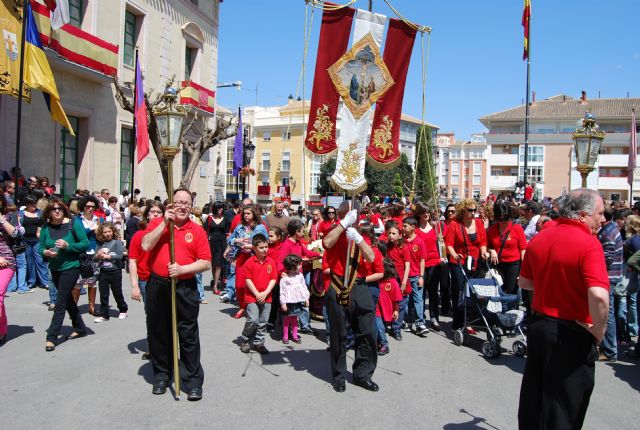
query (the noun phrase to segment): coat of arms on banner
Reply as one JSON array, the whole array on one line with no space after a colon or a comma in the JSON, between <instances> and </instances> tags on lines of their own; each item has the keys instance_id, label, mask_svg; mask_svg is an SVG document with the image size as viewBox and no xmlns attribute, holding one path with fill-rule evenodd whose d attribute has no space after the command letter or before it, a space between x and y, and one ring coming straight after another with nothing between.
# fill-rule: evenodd
<instances>
[{"instance_id":1,"label":"coat of arms on banner","mask_svg":"<svg viewBox=\"0 0 640 430\"><path fill-rule=\"evenodd\" d=\"M330 67L328 71L335 88L342 98L344 103L351 112L356 120L360 119L378 99L384 95L391 86L395 83L388 70L370 33L362 38L334 64Z\"/></svg>"}]
</instances>

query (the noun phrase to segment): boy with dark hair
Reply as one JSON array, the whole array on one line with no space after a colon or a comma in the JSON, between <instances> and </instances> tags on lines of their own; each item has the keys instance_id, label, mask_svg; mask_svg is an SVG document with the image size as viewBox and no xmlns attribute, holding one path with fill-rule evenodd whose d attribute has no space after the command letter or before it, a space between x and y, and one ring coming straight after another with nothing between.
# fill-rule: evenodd
<instances>
[{"instance_id":1,"label":"boy with dark hair","mask_svg":"<svg viewBox=\"0 0 640 430\"><path fill-rule=\"evenodd\" d=\"M412 217L405 217L402 225L405 245L409 250L410 257L409 261L410 265L408 278L412 291L410 296L408 318L410 329L412 320L415 327L415 334L421 336L425 336L429 331L424 322L424 290L423 292L426 253L427 255L426 247L422 239L417 236L416 231L418 224L417 218Z\"/></svg>"},{"instance_id":2,"label":"boy with dark hair","mask_svg":"<svg viewBox=\"0 0 640 430\"><path fill-rule=\"evenodd\" d=\"M261 354L270 353L264 345L267 330L266 330L272 302L271 293L277 281L277 266L274 259L267 256L268 250L268 240L263 234L257 234L252 238L252 243L254 255L245 263L244 267L246 279L245 298L247 320L242 333L242 343L240 349L243 353L249 353L252 345L255 350Z\"/></svg>"}]
</instances>

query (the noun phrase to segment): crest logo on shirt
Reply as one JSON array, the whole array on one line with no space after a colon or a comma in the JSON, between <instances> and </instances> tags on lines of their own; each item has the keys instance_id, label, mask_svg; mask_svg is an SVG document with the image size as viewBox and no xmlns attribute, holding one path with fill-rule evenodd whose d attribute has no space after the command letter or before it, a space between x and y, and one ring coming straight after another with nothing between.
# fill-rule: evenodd
<instances>
[{"instance_id":1,"label":"crest logo on shirt","mask_svg":"<svg viewBox=\"0 0 640 430\"><path fill-rule=\"evenodd\" d=\"M266 271L269 275L272 271L272 265L270 264L268 264L266 268Z\"/></svg>"},{"instance_id":2,"label":"crest logo on shirt","mask_svg":"<svg viewBox=\"0 0 640 430\"><path fill-rule=\"evenodd\" d=\"M185 236L185 242L189 243L193 242L193 236L191 232L187 232Z\"/></svg>"},{"instance_id":3,"label":"crest logo on shirt","mask_svg":"<svg viewBox=\"0 0 640 430\"><path fill-rule=\"evenodd\" d=\"M413 245L412 250L414 253L417 252L418 252L418 245Z\"/></svg>"},{"instance_id":4,"label":"crest logo on shirt","mask_svg":"<svg viewBox=\"0 0 640 430\"><path fill-rule=\"evenodd\" d=\"M384 284L384 290L387 292L391 291L392 287L391 283L389 282L388 282Z\"/></svg>"}]
</instances>

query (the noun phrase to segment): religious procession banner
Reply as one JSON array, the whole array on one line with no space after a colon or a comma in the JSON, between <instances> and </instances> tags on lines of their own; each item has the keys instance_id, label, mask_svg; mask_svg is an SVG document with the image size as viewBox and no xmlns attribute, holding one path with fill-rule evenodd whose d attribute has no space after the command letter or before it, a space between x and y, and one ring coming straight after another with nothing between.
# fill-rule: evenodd
<instances>
[{"instance_id":1,"label":"religious procession banner","mask_svg":"<svg viewBox=\"0 0 640 430\"><path fill-rule=\"evenodd\" d=\"M0 94L8 94L18 98L19 90L19 73L20 53L22 26L21 20L22 8L17 0L0 0L0 29L2 36L3 46L0 52ZM23 97L26 102L30 101L31 92L29 87L25 86L23 90Z\"/></svg>"},{"instance_id":2,"label":"religious procession banner","mask_svg":"<svg viewBox=\"0 0 640 430\"><path fill-rule=\"evenodd\" d=\"M386 16L358 9L355 15L351 48L346 51L353 14L350 8L334 10L324 10L311 105L309 126L305 142L306 148L317 154L327 154L337 150L336 170L331 179L333 188L356 194L366 189L367 183L364 177L365 164L368 158L376 168L392 168L399 160L399 131L403 94L409 62L416 32L399 20L388 20ZM390 22L383 57L380 52L386 23ZM336 142L335 133L337 119L340 121L340 133ZM340 109L336 116L334 106L339 105Z\"/></svg>"}]
</instances>

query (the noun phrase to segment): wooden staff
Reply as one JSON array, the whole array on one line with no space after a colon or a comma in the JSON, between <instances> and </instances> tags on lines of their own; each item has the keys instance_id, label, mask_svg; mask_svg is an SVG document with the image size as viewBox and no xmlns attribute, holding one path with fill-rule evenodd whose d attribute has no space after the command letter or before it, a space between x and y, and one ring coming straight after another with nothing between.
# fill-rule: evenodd
<instances>
[{"instance_id":1,"label":"wooden staff","mask_svg":"<svg viewBox=\"0 0 640 430\"><path fill-rule=\"evenodd\" d=\"M175 391L174 396L176 400L180 400L180 374L178 356L179 349L178 346L177 319L176 302L176 278L171 276L171 296L172 324L173 358L174 387ZM168 157L168 175L167 188L169 200L169 204L173 205L173 157ZM172 219L169 224L170 242L170 260L171 264L175 264L175 227Z\"/></svg>"}]
</instances>

